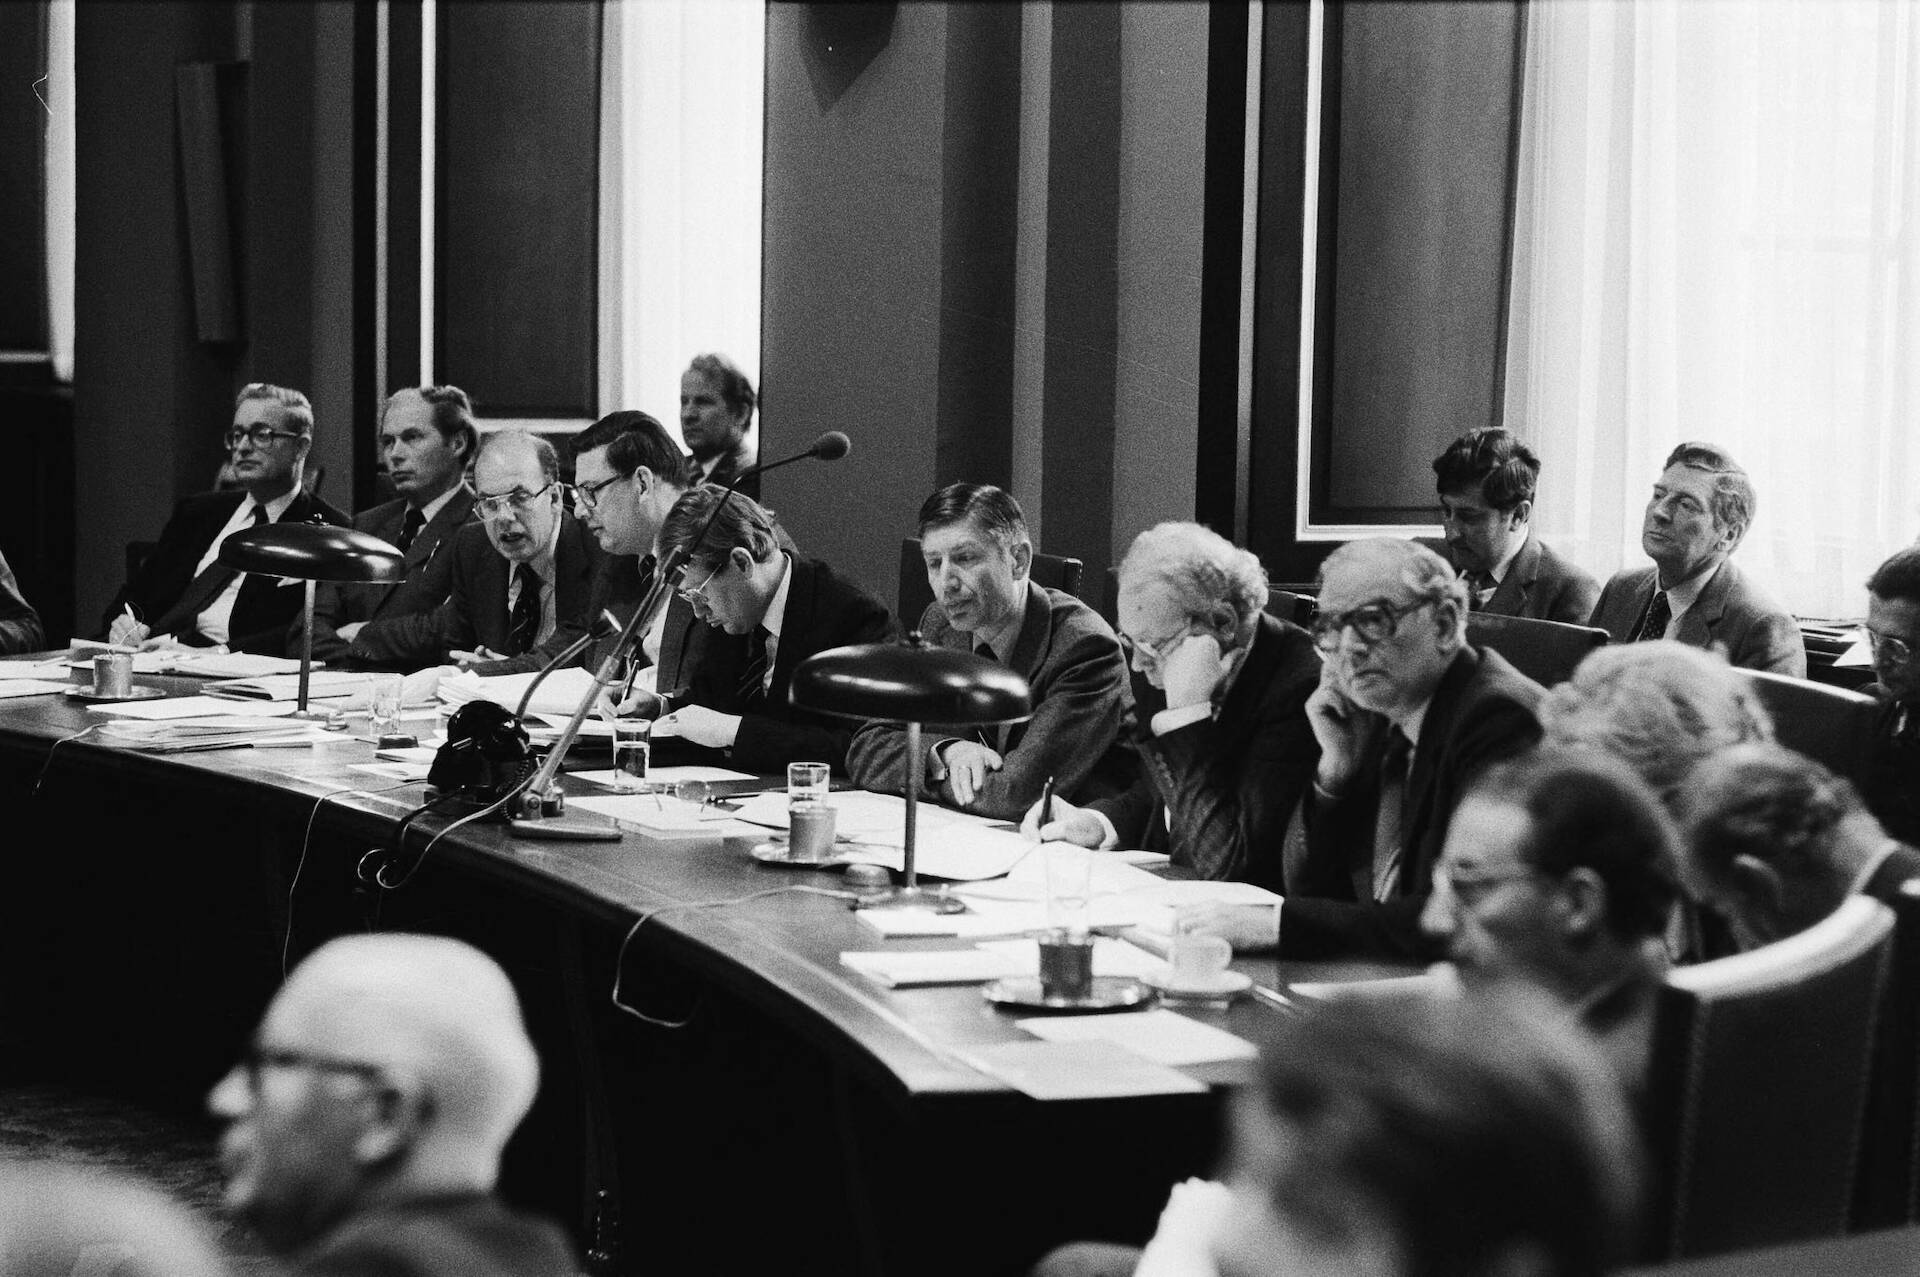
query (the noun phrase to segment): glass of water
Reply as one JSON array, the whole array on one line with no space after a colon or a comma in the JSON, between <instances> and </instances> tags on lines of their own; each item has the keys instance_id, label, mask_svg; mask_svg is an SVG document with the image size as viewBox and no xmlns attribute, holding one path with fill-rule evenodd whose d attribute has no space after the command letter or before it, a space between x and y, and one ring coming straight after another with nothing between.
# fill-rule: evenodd
<instances>
[{"instance_id":1,"label":"glass of water","mask_svg":"<svg viewBox=\"0 0 1920 1277\"><path fill-rule=\"evenodd\" d=\"M613 767L616 790L628 793L645 793L650 791L650 741L653 720L640 718L622 718L613 720Z\"/></svg>"},{"instance_id":2,"label":"glass of water","mask_svg":"<svg viewBox=\"0 0 1920 1277\"><path fill-rule=\"evenodd\" d=\"M400 734L404 683L402 675L395 673L377 673L370 677L368 706L369 720L369 734L377 740Z\"/></svg>"}]
</instances>

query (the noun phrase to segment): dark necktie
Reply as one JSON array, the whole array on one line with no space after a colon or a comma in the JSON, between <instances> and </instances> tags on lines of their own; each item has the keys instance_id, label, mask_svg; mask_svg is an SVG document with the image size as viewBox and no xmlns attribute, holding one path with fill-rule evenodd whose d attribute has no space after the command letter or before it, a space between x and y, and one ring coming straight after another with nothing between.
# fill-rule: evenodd
<instances>
[{"instance_id":1,"label":"dark necktie","mask_svg":"<svg viewBox=\"0 0 1920 1277\"><path fill-rule=\"evenodd\" d=\"M1404 808L1412 746L1407 737L1396 727L1391 727L1381 767L1372 874L1372 898L1383 903L1398 894L1403 860Z\"/></svg>"},{"instance_id":2,"label":"dark necktie","mask_svg":"<svg viewBox=\"0 0 1920 1277\"><path fill-rule=\"evenodd\" d=\"M1672 612L1667 591L1656 591L1651 601L1646 615L1633 641L1646 641L1663 639L1672 618Z\"/></svg>"},{"instance_id":3,"label":"dark necktie","mask_svg":"<svg viewBox=\"0 0 1920 1277\"><path fill-rule=\"evenodd\" d=\"M530 564L520 563L516 568L520 583L519 595L510 614L509 647L508 655L518 655L530 651L536 644L542 620L541 578Z\"/></svg>"},{"instance_id":4,"label":"dark necktie","mask_svg":"<svg viewBox=\"0 0 1920 1277\"><path fill-rule=\"evenodd\" d=\"M755 705L764 698L764 680L768 666L767 645L771 633L765 626L756 626L752 633L748 663L743 670L736 689L736 701L743 706Z\"/></svg>"},{"instance_id":5,"label":"dark necktie","mask_svg":"<svg viewBox=\"0 0 1920 1277\"><path fill-rule=\"evenodd\" d=\"M194 623L199 614L215 601L239 573L234 569L223 564L217 557L191 581L178 600L154 625L150 632L154 635L195 633ZM267 522L266 506L255 504L250 526L261 526Z\"/></svg>"},{"instance_id":6,"label":"dark necktie","mask_svg":"<svg viewBox=\"0 0 1920 1277\"><path fill-rule=\"evenodd\" d=\"M1006 730L1004 725L982 726L974 728L974 738L981 744L991 749L999 749L1000 745L999 737ZM998 663L998 656L989 644L982 644L974 650L975 655L989 661Z\"/></svg>"},{"instance_id":7,"label":"dark necktie","mask_svg":"<svg viewBox=\"0 0 1920 1277\"><path fill-rule=\"evenodd\" d=\"M1490 573L1483 571L1472 571L1466 574L1466 581L1468 588L1468 605L1470 611L1478 611L1483 609L1497 585Z\"/></svg>"},{"instance_id":8,"label":"dark necktie","mask_svg":"<svg viewBox=\"0 0 1920 1277\"><path fill-rule=\"evenodd\" d=\"M396 546L402 553L406 553L426 523L423 511L417 507L409 505L404 515L403 524Z\"/></svg>"}]
</instances>

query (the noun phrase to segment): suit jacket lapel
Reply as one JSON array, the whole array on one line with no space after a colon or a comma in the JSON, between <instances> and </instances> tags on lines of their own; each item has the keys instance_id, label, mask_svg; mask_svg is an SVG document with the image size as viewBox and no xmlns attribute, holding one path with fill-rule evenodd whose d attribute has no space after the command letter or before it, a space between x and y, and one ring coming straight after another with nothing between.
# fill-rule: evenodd
<instances>
[{"instance_id":1,"label":"suit jacket lapel","mask_svg":"<svg viewBox=\"0 0 1920 1277\"><path fill-rule=\"evenodd\" d=\"M1540 547L1536 538L1530 533L1505 577L1489 600L1487 610L1521 614L1538 575L1540 555Z\"/></svg>"},{"instance_id":2,"label":"suit jacket lapel","mask_svg":"<svg viewBox=\"0 0 1920 1277\"><path fill-rule=\"evenodd\" d=\"M812 630L816 608L817 579L812 562L796 555L790 559L791 581L766 699L769 704L784 705L793 671L799 662L798 652L806 645Z\"/></svg>"},{"instance_id":3,"label":"suit jacket lapel","mask_svg":"<svg viewBox=\"0 0 1920 1277\"><path fill-rule=\"evenodd\" d=\"M1037 676L1049 654L1051 628L1051 603L1044 589L1029 579L1026 583L1027 596L1024 616L1011 653L999 658L1005 666L1031 681ZM1026 723L998 724L994 729L996 751L1004 756L1023 739Z\"/></svg>"},{"instance_id":4,"label":"suit jacket lapel","mask_svg":"<svg viewBox=\"0 0 1920 1277\"><path fill-rule=\"evenodd\" d=\"M402 580L389 583L370 614L370 619L377 618L399 588L417 572L422 571L444 547L458 528L467 522L472 512L473 494L463 483L452 497L423 527L405 553L406 575ZM390 526L390 533L385 529L370 531L391 543L396 540L403 529L406 509L403 503Z\"/></svg>"},{"instance_id":5,"label":"suit jacket lapel","mask_svg":"<svg viewBox=\"0 0 1920 1277\"><path fill-rule=\"evenodd\" d=\"M1704 648L1711 645L1714 629L1721 620L1726 608L1728 595L1738 581L1737 570L1730 561L1723 561L1693 604L1682 617L1676 636L1679 641Z\"/></svg>"}]
</instances>

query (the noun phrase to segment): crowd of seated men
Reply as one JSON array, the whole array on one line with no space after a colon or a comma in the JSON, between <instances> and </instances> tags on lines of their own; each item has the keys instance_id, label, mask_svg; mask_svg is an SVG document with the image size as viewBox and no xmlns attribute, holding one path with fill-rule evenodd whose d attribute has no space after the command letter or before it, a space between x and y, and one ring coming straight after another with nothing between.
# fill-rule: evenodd
<instances>
[{"instance_id":1,"label":"crowd of seated men","mask_svg":"<svg viewBox=\"0 0 1920 1277\"><path fill-rule=\"evenodd\" d=\"M1364 537L1326 557L1310 629L1274 616L1258 559L1196 523L1164 523L1137 536L1118 567L1116 626L1070 594L1033 581L1034 547L1019 503L999 488L957 481L928 496L916 527L933 601L916 625L928 642L1002 663L1033 687L1035 716L1011 727L928 726L920 799L1013 820L1035 839L1167 851L1175 873L1268 886L1278 906L1197 906L1177 925L1284 959L1445 962L1458 979L1434 984L1447 1008L1342 1009L1288 1023L1235 1113L1225 1185L1181 1185L1147 1251L1080 1247L1047 1260L1048 1272L1280 1272L1323 1259L1400 1272L1408 1254L1457 1253L1449 1272L1597 1273L1619 1253L1630 1188L1646 1107L1655 997L1672 968L1802 933L1859 892L1889 900L1919 871L1920 546L1895 552L1865 584L1879 714L1870 766L1843 778L1784 748L1740 668L1804 676L1805 655L1794 620L1731 562L1756 508L1752 483L1722 448L1685 443L1669 455L1645 511L1641 543L1649 561L1601 584L1550 550L1530 529L1538 461L1509 431L1474 430L1434 461L1444 543ZM595 665L609 651L594 622L630 620L670 555L683 565L608 708L654 718L750 772L821 759L866 788L899 793L909 777L903 731L807 714L786 697L797 664L818 651L898 634L889 607L796 544L754 496L718 487L753 466L751 385L723 357L699 356L682 379L682 447L647 413L615 412L571 440L571 484L551 443L516 429L480 435L467 397L454 386L401 390L383 407L379 442L396 498L351 520L406 556L403 582L325 587L314 610L314 652L351 668L531 670L575 646ZM319 953L283 991L253 1056L214 1093L214 1109L235 1124L234 1198L297 1245L344 1253L419 1230L424 1245L508 1252L498 1271L547 1271L552 1238L490 1203L491 1165L531 1085L508 1001L474 1010L489 1100L437 1111L409 1091L434 1079L401 1032L370 1024L356 1052L310 1053L285 1002L378 989L399 1008L436 1001L412 976L483 992L495 983L473 956L425 942L387 952L369 939ZM113 642L282 653L297 635L300 589L218 563L226 536L265 521L348 519L304 490L313 412L299 392L253 384L240 393L226 441L234 488L184 500L100 623ZM282 1072L313 1068L389 1095L377 1125L341 1131L340 1164L381 1149L380 1173L418 1170L419 1192L274 1182L269 1122ZM1469 634L1473 612L1587 624L1612 639L1547 688ZM1534 1193L1556 1181L1555 1199L1437 1236L1438 1204L1463 1183L1504 1202ZM1418 1089L1353 1063L1361 1051L1404 1059ZM37 644L38 619L5 607L0 638ZM474 1123L429 1157L429 1120ZM18 599L0 563L0 601ZM1376 1183L1378 1161L1406 1163Z\"/></svg>"}]
</instances>

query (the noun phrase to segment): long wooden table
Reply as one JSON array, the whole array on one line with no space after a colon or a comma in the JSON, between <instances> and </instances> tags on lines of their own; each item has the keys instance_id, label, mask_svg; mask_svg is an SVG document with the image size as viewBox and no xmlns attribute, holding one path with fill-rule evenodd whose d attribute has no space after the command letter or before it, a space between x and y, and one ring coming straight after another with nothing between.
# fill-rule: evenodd
<instances>
[{"instance_id":1,"label":"long wooden table","mask_svg":"<svg viewBox=\"0 0 1920 1277\"><path fill-rule=\"evenodd\" d=\"M965 1063L967 1048L1026 1036L972 987L886 989L845 969L841 952L882 946L841 901L794 893L738 899L790 885L838 886L837 874L760 866L745 853L749 840L624 838L616 843L532 842L479 822L450 833L415 867L416 853L445 820L422 817L397 856L371 858L424 796L422 785L368 794L392 783L352 769L373 753L365 742L153 756L78 736L100 717L60 695L0 701L0 793L13 812L0 936L6 954L3 1040L12 1072L36 1070L192 1106L242 1046L289 961L333 935L361 928L422 929L468 938L497 957L517 981L545 1067L540 1101L509 1152L505 1190L572 1223L594 1267L662 1272L755 1270L776 1254L784 1272L1019 1273L1049 1246L1075 1237L1144 1238L1172 1181L1213 1165L1223 1090L1240 1077L1234 1066L1196 1070L1208 1093L1141 1100L1036 1103ZM1246 1001L1185 1013L1251 1038L1277 1011ZM624 1000L654 1022L614 1008L611 999L622 942L640 918L619 974ZM361 876L383 858L405 885L388 891ZM196 680L137 680L189 692Z\"/></svg>"}]
</instances>

